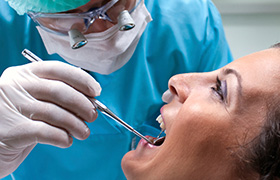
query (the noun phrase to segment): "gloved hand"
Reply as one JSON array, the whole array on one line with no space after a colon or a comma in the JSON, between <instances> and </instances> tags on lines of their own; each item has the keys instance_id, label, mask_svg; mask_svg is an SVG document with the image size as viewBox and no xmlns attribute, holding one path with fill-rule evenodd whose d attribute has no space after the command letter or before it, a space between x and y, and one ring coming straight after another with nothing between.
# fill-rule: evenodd
<instances>
[{"instance_id":1,"label":"gloved hand","mask_svg":"<svg viewBox=\"0 0 280 180\"><path fill-rule=\"evenodd\" d=\"M91 97L99 96L101 91L100 85L88 74L80 69L58 61L43 61L10 68L5 70L0 79L0 178L5 176L13 172L27 156L37 143L47 144L63 148L71 146L73 140L71 136L81 140L85 139L89 136L90 132L84 121L92 122L97 118L97 113L92 103L88 100L86 96Z\"/></svg>"}]
</instances>

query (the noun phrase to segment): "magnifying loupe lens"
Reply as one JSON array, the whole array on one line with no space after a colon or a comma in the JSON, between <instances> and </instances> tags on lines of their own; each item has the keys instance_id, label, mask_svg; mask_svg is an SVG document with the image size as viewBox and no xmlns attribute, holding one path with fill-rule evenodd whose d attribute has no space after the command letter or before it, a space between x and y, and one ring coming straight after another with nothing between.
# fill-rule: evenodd
<instances>
[{"instance_id":1,"label":"magnifying loupe lens","mask_svg":"<svg viewBox=\"0 0 280 180\"><path fill-rule=\"evenodd\" d=\"M81 47L82 47L87 44L88 41L86 39L82 33L76 29L73 29L68 32L68 33L70 40L70 45L72 49L77 49Z\"/></svg>"},{"instance_id":2,"label":"magnifying loupe lens","mask_svg":"<svg viewBox=\"0 0 280 180\"><path fill-rule=\"evenodd\" d=\"M135 23L134 21L127 10L125 10L121 12L118 17L118 22L119 30L122 31L126 31L131 29L135 27Z\"/></svg>"}]
</instances>

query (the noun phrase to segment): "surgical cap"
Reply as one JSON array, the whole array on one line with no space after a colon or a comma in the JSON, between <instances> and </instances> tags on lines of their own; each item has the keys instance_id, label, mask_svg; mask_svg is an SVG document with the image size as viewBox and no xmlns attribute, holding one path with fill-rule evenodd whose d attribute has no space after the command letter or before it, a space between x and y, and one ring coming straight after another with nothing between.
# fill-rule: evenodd
<instances>
[{"instance_id":1,"label":"surgical cap","mask_svg":"<svg viewBox=\"0 0 280 180\"><path fill-rule=\"evenodd\" d=\"M53 13L65 11L69 10L74 9L85 4L91 0L6 0L12 8L16 10L16 11L19 15L23 15L25 13L29 11L47 13Z\"/></svg>"}]
</instances>

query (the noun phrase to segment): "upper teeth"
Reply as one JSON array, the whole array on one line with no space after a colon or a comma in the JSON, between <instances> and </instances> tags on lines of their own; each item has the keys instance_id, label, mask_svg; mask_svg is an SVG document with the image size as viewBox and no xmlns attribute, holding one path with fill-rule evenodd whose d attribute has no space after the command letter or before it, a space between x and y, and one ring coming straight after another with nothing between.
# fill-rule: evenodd
<instances>
[{"instance_id":1,"label":"upper teeth","mask_svg":"<svg viewBox=\"0 0 280 180\"><path fill-rule=\"evenodd\" d=\"M160 122L160 126L162 130L165 130L165 124L164 123L161 115L160 115L156 118L156 122L157 120L159 124Z\"/></svg>"}]
</instances>

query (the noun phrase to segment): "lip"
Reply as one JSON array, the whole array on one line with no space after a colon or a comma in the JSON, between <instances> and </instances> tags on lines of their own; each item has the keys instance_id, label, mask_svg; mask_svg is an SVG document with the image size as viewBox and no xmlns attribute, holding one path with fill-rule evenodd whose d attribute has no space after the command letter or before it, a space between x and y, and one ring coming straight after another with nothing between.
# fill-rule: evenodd
<instances>
[{"instance_id":1,"label":"lip","mask_svg":"<svg viewBox=\"0 0 280 180\"><path fill-rule=\"evenodd\" d=\"M159 150L160 146L156 146L149 143L146 140L142 139L141 139L138 144L135 150L135 155L138 157L153 157L154 154ZM148 138L154 138L149 136L148 136L144 136Z\"/></svg>"},{"instance_id":2,"label":"lip","mask_svg":"<svg viewBox=\"0 0 280 180\"><path fill-rule=\"evenodd\" d=\"M141 139L138 144L135 150L128 152L128 154L130 154L125 156L129 156L130 159L133 159L137 161L143 161L143 162L148 160L149 161L155 158L160 151L161 151L160 146L155 146L151 144L149 144L146 140L142 139ZM150 136L146 136L144 137L150 138Z\"/></svg>"},{"instance_id":3,"label":"lip","mask_svg":"<svg viewBox=\"0 0 280 180\"><path fill-rule=\"evenodd\" d=\"M157 148L158 146L153 145L147 142L146 140L142 139L139 141L137 148L139 146L146 148ZM148 136L144 136L147 137L149 139L156 139L154 137Z\"/></svg>"},{"instance_id":4,"label":"lip","mask_svg":"<svg viewBox=\"0 0 280 180\"><path fill-rule=\"evenodd\" d=\"M147 146L148 148L152 148L155 146L151 144L146 141L147 140L141 139L138 144L138 146L141 145L139 146L146 147ZM154 137L148 136L144 136L149 139Z\"/></svg>"},{"instance_id":5,"label":"lip","mask_svg":"<svg viewBox=\"0 0 280 180\"><path fill-rule=\"evenodd\" d=\"M161 115L162 114L164 106L162 106L160 110Z\"/></svg>"}]
</instances>

